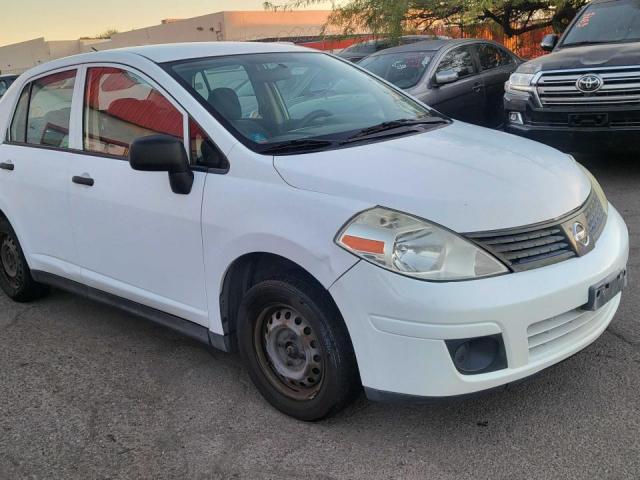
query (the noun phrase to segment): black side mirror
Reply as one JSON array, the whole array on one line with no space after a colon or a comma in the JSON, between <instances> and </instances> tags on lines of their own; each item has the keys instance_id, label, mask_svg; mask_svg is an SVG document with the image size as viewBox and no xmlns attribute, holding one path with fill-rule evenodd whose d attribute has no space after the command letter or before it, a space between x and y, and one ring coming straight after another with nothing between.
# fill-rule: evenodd
<instances>
[{"instance_id":1,"label":"black side mirror","mask_svg":"<svg viewBox=\"0 0 640 480\"><path fill-rule=\"evenodd\" d=\"M559 38L559 36L555 34L548 34L546 35L545 35L540 45L543 50L546 51L551 52L556 46L558 42Z\"/></svg>"},{"instance_id":2,"label":"black side mirror","mask_svg":"<svg viewBox=\"0 0 640 480\"><path fill-rule=\"evenodd\" d=\"M177 138L166 135L154 135L136 139L131 145L129 153L129 161L132 168L139 171L168 171L170 184L173 192L179 194L190 194L194 180L194 175L190 167L186 151L182 142Z\"/></svg>"}]
</instances>

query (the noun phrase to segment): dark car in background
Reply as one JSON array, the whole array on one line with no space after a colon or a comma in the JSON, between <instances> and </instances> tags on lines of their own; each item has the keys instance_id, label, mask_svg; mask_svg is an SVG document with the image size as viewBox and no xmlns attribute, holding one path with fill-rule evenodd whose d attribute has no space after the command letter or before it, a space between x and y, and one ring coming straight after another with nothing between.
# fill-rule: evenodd
<instances>
[{"instance_id":1,"label":"dark car in background","mask_svg":"<svg viewBox=\"0 0 640 480\"><path fill-rule=\"evenodd\" d=\"M356 63L360 61L364 58L376 52L390 48L394 46L394 42L389 38L384 38L380 39L370 40L356 43L344 49L336 55L342 58L350 61ZM398 45L405 45L435 39L446 39L449 37L429 35L407 35L401 37L398 42Z\"/></svg>"},{"instance_id":2,"label":"dark car in background","mask_svg":"<svg viewBox=\"0 0 640 480\"><path fill-rule=\"evenodd\" d=\"M18 77L17 75L0 75L0 98L2 98L10 86Z\"/></svg>"},{"instance_id":3,"label":"dark car in background","mask_svg":"<svg viewBox=\"0 0 640 480\"><path fill-rule=\"evenodd\" d=\"M635 149L640 135L640 0L594 0L579 13L561 38L555 35L546 36L541 46L552 53L521 65L507 84L504 102L509 119L507 128L510 132L538 140L568 151L589 151L595 149Z\"/></svg>"},{"instance_id":4,"label":"dark car in background","mask_svg":"<svg viewBox=\"0 0 640 480\"><path fill-rule=\"evenodd\" d=\"M405 90L420 101L453 118L475 124L491 127L498 127L504 124L503 97L505 83L521 62L518 57L503 46L492 41L473 39L461 39L457 40L432 40L388 49L369 56L358 64L362 67Z\"/></svg>"}]
</instances>

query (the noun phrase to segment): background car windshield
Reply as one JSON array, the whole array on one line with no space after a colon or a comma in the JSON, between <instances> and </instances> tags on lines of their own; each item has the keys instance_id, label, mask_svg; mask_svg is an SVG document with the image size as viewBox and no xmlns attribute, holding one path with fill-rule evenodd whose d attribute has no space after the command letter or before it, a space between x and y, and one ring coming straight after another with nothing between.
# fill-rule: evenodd
<instances>
[{"instance_id":1,"label":"background car windshield","mask_svg":"<svg viewBox=\"0 0 640 480\"><path fill-rule=\"evenodd\" d=\"M297 53L253 54L192 60L172 64L168 67L177 75L196 98L213 112L226 127L257 152L274 144L293 140L320 139L341 140L365 128L393 120L422 118L432 115L429 110L355 67L326 54L301 52Z\"/></svg>"},{"instance_id":2,"label":"background car windshield","mask_svg":"<svg viewBox=\"0 0 640 480\"><path fill-rule=\"evenodd\" d=\"M403 52L378 55L364 59L359 65L377 75L392 83L400 88L404 89L412 87L416 85L422 77L432 57L430 52Z\"/></svg>"},{"instance_id":3,"label":"background car windshield","mask_svg":"<svg viewBox=\"0 0 640 480\"><path fill-rule=\"evenodd\" d=\"M585 10L569 32L563 42L563 46L585 43L627 42L640 40L640 0L622 0L592 5Z\"/></svg>"}]
</instances>

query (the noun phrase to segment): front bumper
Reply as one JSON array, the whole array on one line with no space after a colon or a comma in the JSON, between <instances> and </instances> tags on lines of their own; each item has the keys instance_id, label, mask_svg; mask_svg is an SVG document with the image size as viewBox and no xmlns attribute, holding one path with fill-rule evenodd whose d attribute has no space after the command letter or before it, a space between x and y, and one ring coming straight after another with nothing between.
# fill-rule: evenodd
<instances>
[{"instance_id":1,"label":"front bumper","mask_svg":"<svg viewBox=\"0 0 640 480\"><path fill-rule=\"evenodd\" d=\"M523 124L507 121L505 131L547 144L565 151L589 152L595 149L602 150L610 149L619 150L635 148L640 131L640 109L637 105L605 106L547 107L541 108L533 98L506 93L504 99L504 108L507 113L516 112L522 115ZM577 125L570 123L572 118L601 118L604 122L600 125Z\"/></svg>"},{"instance_id":2,"label":"front bumper","mask_svg":"<svg viewBox=\"0 0 640 480\"><path fill-rule=\"evenodd\" d=\"M594 250L585 256L538 269L473 281L440 283L424 282L392 273L364 261L359 262L329 289L347 324L358 361L362 382L366 390L380 397L382 392L423 397L443 397L463 395L493 388L527 377L576 353L597 339L609 325L619 305L620 295L595 312L580 310L588 301L589 287L625 268L628 258L628 233L624 221L614 208L610 207L607 224ZM461 339L501 334L506 352L508 367L501 370L475 375L463 375L455 367L444 340Z\"/></svg>"}]
</instances>

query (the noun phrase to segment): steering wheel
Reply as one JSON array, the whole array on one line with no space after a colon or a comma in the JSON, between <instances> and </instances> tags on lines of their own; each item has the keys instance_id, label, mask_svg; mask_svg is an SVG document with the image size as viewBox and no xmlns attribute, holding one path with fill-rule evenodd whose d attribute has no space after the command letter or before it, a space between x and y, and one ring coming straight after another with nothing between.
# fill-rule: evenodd
<instances>
[{"instance_id":1,"label":"steering wheel","mask_svg":"<svg viewBox=\"0 0 640 480\"><path fill-rule=\"evenodd\" d=\"M333 113L323 109L319 109L311 112L304 116L299 122L297 128L304 128L312 123L316 120L321 118L333 116Z\"/></svg>"}]
</instances>

